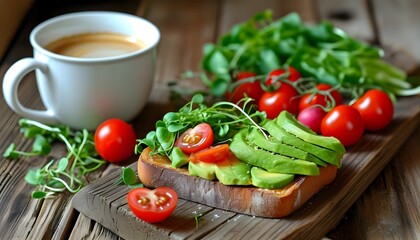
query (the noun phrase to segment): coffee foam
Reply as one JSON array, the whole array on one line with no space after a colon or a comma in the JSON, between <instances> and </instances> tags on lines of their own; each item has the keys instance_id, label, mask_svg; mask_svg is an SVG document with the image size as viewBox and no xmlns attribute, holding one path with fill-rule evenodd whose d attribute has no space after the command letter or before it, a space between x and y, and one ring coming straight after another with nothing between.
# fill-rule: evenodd
<instances>
[{"instance_id":1,"label":"coffee foam","mask_svg":"<svg viewBox=\"0 0 420 240\"><path fill-rule=\"evenodd\" d=\"M112 33L85 33L87 34L82 34L65 37L48 44L45 48L50 51L58 54L72 57L85 58L96 58L109 57L127 54L136 51L145 47L145 44L139 39L125 35Z\"/></svg>"}]
</instances>

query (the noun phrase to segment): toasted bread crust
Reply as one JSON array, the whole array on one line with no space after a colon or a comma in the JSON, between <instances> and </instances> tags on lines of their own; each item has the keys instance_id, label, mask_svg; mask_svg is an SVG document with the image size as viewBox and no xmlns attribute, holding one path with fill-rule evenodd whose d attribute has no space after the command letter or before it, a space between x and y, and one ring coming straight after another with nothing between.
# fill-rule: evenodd
<instances>
[{"instance_id":1,"label":"toasted bread crust","mask_svg":"<svg viewBox=\"0 0 420 240\"><path fill-rule=\"evenodd\" d=\"M279 218L287 216L303 205L307 201L315 194L335 179L337 169L334 165L329 165L325 167L320 167L320 175L316 176L301 176L296 178L293 182L281 189L264 189L251 186L226 186L217 181L212 181L189 175L187 168L175 168L171 167L171 163L166 156L158 155L150 155L150 149L146 148L139 157L138 164L138 174L141 181L145 186L156 188L162 186L171 187L177 192L180 198L222 209L235 212L254 216L272 218Z\"/></svg>"}]
</instances>

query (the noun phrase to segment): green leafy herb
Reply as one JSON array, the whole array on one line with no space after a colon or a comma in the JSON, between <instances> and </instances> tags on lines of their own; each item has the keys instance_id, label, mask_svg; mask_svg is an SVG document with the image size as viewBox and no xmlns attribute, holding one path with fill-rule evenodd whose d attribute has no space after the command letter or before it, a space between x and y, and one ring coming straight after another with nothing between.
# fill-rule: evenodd
<instances>
[{"instance_id":1,"label":"green leafy herb","mask_svg":"<svg viewBox=\"0 0 420 240\"><path fill-rule=\"evenodd\" d=\"M107 162L99 158L94 146L93 135L86 130L72 132L67 126L50 126L28 119L21 119L19 123L21 130L25 137L34 139L32 146L31 152L25 152L16 150L16 146L13 142L4 152L3 156L11 159L15 159L21 156L43 156L48 155L51 151L52 143L56 141L63 142L67 148L67 155L58 161L52 160L43 167L39 169L29 170L25 177L26 182L39 188L32 193L32 198L43 198L52 197L59 193L67 190L72 193L79 191L85 184L87 174L96 170Z\"/></svg>"},{"instance_id":2,"label":"green leafy herb","mask_svg":"<svg viewBox=\"0 0 420 240\"><path fill-rule=\"evenodd\" d=\"M130 188L136 188L143 187L143 185L140 181L135 172L132 168L128 167L122 167L121 170L122 170L120 180L119 178L118 184L120 184L122 183Z\"/></svg>"},{"instance_id":3,"label":"green leafy herb","mask_svg":"<svg viewBox=\"0 0 420 240\"><path fill-rule=\"evenodd\" d=\"M230 32L222 36L216 44L209 43L204 46L202 62L202 67L211 77L202 79L209 88L212 95L218 97L222 96L231 84L235 72L242 71L252 71L259 75L266 75L273 69L289 65L294 67L305 77L313 77L319 82L337 86L356 95L360 95L367 89L374 87L379 87L393 95L414 95L420 93L420 86L413 89L411 85L406 79L406 73L383 60L383 50L353 38L341 30L333 26L330 22L324 21L316 25L305 25L297 13L292 13L278 20L272 20L272 11L268 10L257 14L248 21L233 26Z\"/></svg>"},{"instance_id":4,"label":"green leafy herb","mask_svg":"<svg viewBox=\"0 0 420 240\"><path fill-rule=\"evenodd\" d=\"M257 122L263 121L266 117L265 113L259 112L249 106L253 100L249 98L244 98L240 104L242 108L235 104L225 101L217 102L210 107L205 104L203 95L197 93L187 104L180 108L178 112L169 112L164 115L163 119L156 122L156 130L148 133L146 138L139 140L139 144L137 145L136 152L141 152L143 143L152 149L152 153L170 156L171 152L173 148L175 139L184 131L197 125L204 122L209 124L212 128L215 134L215 143L226 141L242 128L251 125L258 126Z\"/></svg>"},{"instance_id":5,"label":"green leafy herb","mask_svg":"<svg viewBox=\"0 0 420 240\"><path fill-rule=\"evenodd\" d=\"M198 229L200 220L201 219L203 215L202 213L198 213L194 211L194 213L193 211L196 227L196 229Z\"/></svg>"}]
</instances>

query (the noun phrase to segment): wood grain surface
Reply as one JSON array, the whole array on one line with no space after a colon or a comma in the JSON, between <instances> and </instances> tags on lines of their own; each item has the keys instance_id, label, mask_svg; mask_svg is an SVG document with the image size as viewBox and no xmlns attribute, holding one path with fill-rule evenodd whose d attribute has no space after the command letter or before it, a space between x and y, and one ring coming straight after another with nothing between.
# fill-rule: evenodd
<instances>
[{"instance_id":1,"label":"wood grain surface","mask_svg":"<svg viewBox=\"0 0 420 240\"><path fill-rule=\"evenodd\" d=\"M420 51L418 22L420 7L417 1L408 0L388 1L367 0L363 1L291 0L242 1L238 0L204 0L200 1L186 0L173 1L169 0L122 0L118 1L78 0L37 0L32 6L19 28L15 29L16 35L6 50L0 66L0 78L14 61L33 55L28 40L30 31L39 23L54 16L70 12L92 10L108 10L132 13L146 18L157 24L162 32L162 41L158 49L158 58L155 84L150 101L141 114L132 122L140 138L152 129L154 122L176 107L169 101L168 82L179 81L179 75L186 70L199 71L202 45L207 42L213 42L234 24L245 20L261 9L272 8L276 16L281 16L291 11L297 11L306 22L315 23L322 19L329 19L354 36L367 41L397 50L387 56L391 61L409 72L416 72L420 57ZM418 239L420 230L419 181L420 171L419 154L420 130L417 117L411 124L412 133L409 140L399 139L387 151L375 153L385 159L395 155L389 164L384 160L379 163L384 170L377 172L363 172L372 182L360 197L353 196L343 202L355 202L347 211L340 209L341 216L334 216L325 224L331 226L338 225L324 236L333 239ZM40 201L32 199L30 195L33 189L23 179L28 169L42 167L50 158L58 158L64 154L64 146L56 144L50 156L12 160L0 158L0 239L120 239L120 237L71 207L72 194L64 194L57 198ZM130 226L123 222L115 222L122 230L129 227L141 229L140 237L154 239L158 237L169 238L197 238L214 239L222 237L226 239L274 238L285 229L274 223L268 225L264 219L240 215L181 200L177 211L184 214L163 224L143 226L144 224ZM1 153L11 143L16 143L19 149L29 150L32 143L20 134L17 122L20 117L12 112L1 97L0 102L0 149ZM25 106L43 109L32 74L20 86L20 99ZM90 175L89 179L112 179L118 174L119 166L109 165ZM116 199L105 210L127 209L119 200L127 190L119 187L115 193L111 193L103 200ZM204 87L197 81L182 81L181 84L197 88ZM356 154L365 154L370 151L369 146L358 146L365 150ZM197 227L193 216L203 214ZM354 177L350 176L341 181L354 181ZM410 132L402 131L402 135L409 136ZM389 132L385 132L381 137L388 136ZM177 232L171 236L167 232ZM397 119L394 124L402 123Z\"/></svg>"}]
</instances>

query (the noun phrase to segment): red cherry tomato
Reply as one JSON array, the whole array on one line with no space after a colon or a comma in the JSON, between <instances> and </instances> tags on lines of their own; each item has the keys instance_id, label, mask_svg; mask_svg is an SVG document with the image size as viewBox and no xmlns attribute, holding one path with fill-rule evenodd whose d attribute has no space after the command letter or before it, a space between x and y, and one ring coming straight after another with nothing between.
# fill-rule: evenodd
<instances>
[{"instance_id":1,"label":"red cherry tomato","mask_svg":"<svg viewBox=\"0 0 420 240\"><path fill-rule=\"evenodd\" d=\"M364 125L366 130L375 131L383 129L390 123L393 117L394 111L394 107L389 95L382 91L377 89L373 89L368 91L360 98L351 106L358 110L361 115L363 119Z\"/></svg>"},{"instance_id":2,"label":"red cherry tomato","mask_svg":"<svg viewBox=\"0 0 420 240\"><path fill-rule=\"evenodd\" d=\"M251 98L255 100L256 103L258 103L261 97L264 92L261 86L260 81L257 80L253 82L247 82L242 84L238 86L231 92L227 92L226 95L227 100L233 103L237 103L243 98L246 96ZM236 77L237 80L240 80L256 76L256 74L252 72L239 72Z\"/></svg>"},{"instance_id":3,"label":"red cherry tomato","mask_svg":"<svg viewBox=\"0 0 420 240\"><path fill-rule=\"evenodd\" d=\"M214 134L212 129L210 125L206 123L201 123L196 126L185 131L177 138L175 142L175 146L179 147L183 152L190 154L212 146L214 139Z\"/></svg>"},{"instance_id":4,"label":"red cherry tomato","mask_svg":"<svg viewBox=\"0 0 420 240\"><path fill-rule=\"evenodd\" d=\"M135 216L147 222L154 223L162 221L169 217L172 213L176 207L178 200L178 195L173 189L165 187L159 187L153 190L150 190L146 188L138 188L130 190L127 196L127 200L129 207Z\"/></svg>"},{"instance_id":5,"label":"red cherry tomato","mask_svg":"<svg viewBox=\"0 0 420 240\"><path fill-rule=\"evenodd\" d=\"M355 109L350 106L346 105L339 105L330 110L327 114L323 119L321 123L321 131L322 135L327 136L332 136L338 139L345 146L349 146L354 144L361 139L364 132L364 127L363 120L359 112Z\"/></svg>"},{"instance_id":6,"label":"red cherry tomato","mask_svg":"<svg viewBox=\"0 0 420 240\"><path fill-rule=\"evenodd\" d=\"M105 121L99 125L95 132L94 137L95 148L99 155L104 159L110 162L116 163L117 162L121 162L131 157L134 153L136 142L136 135L134 130L132 126L126 122L122 120L113 118Z\"/></svg>"},{"instance_id":7,"label":"red cherry tomato","mask_svg":"<svg viewBox=\"0 0 420 240\"><path fill-rule=\"evenodd\" d=\"M311 106L318 105L325 107L327 107L328 103L329 102L333 103L332 102L331 98L324 94L320 93L317 93L313 94L310 93L303 95L299 103L299 111L303 111L302 110ZM335 105L333 106L337 106L342 104L343 102L341 94L336 90L331 90L332 86L322 83L317 85L317 89L321 91L327 91L330 90L330 93L331 97L334 99Z\"/></svg>"},{"instance_id":8,"label":"red cherry tomato","mask_svg":"<svg viewBox=\"0 0 420 240\"><path fill-rule=\"evenodd\" d=\"M286 70L284 69L273 69L269 74L266 81L266 85L269 86L273 84L276 80L276 78L280 76L281 75L286 73ZM290 66L288 67L289 75L287 79L293 82L297 81L301 76L299 72L294 68Z\"/></svg>"},{"instance_id":9,"label":"red cherry tomato","mask_svg":"<svg viewBox=\"0 0 420 240\"><path fill-rule=\"evenodd\" d=\"M228 158L231 152L230 153L229 145L227 144L222 144L207 148L197 152L190 155L190 159L197 160L204 162L216 162L224 160Z\"/></svg>"},{"instance_id":10,"label":"red cherry tomato","mask_svg":"<svg viewBox=\"0 0 420 240\"><path fill-rule=\"evenodd\" d=\"M273 92L265 92L261 98L258 105L259 111L263 111L266 112L268 119L272 119L276 118L281 111L286 110L291 113L296 115L298 113L299 99L299 94L295 88L288 84L282 83L279 89Z\"/></svg>"}]
</instances>

